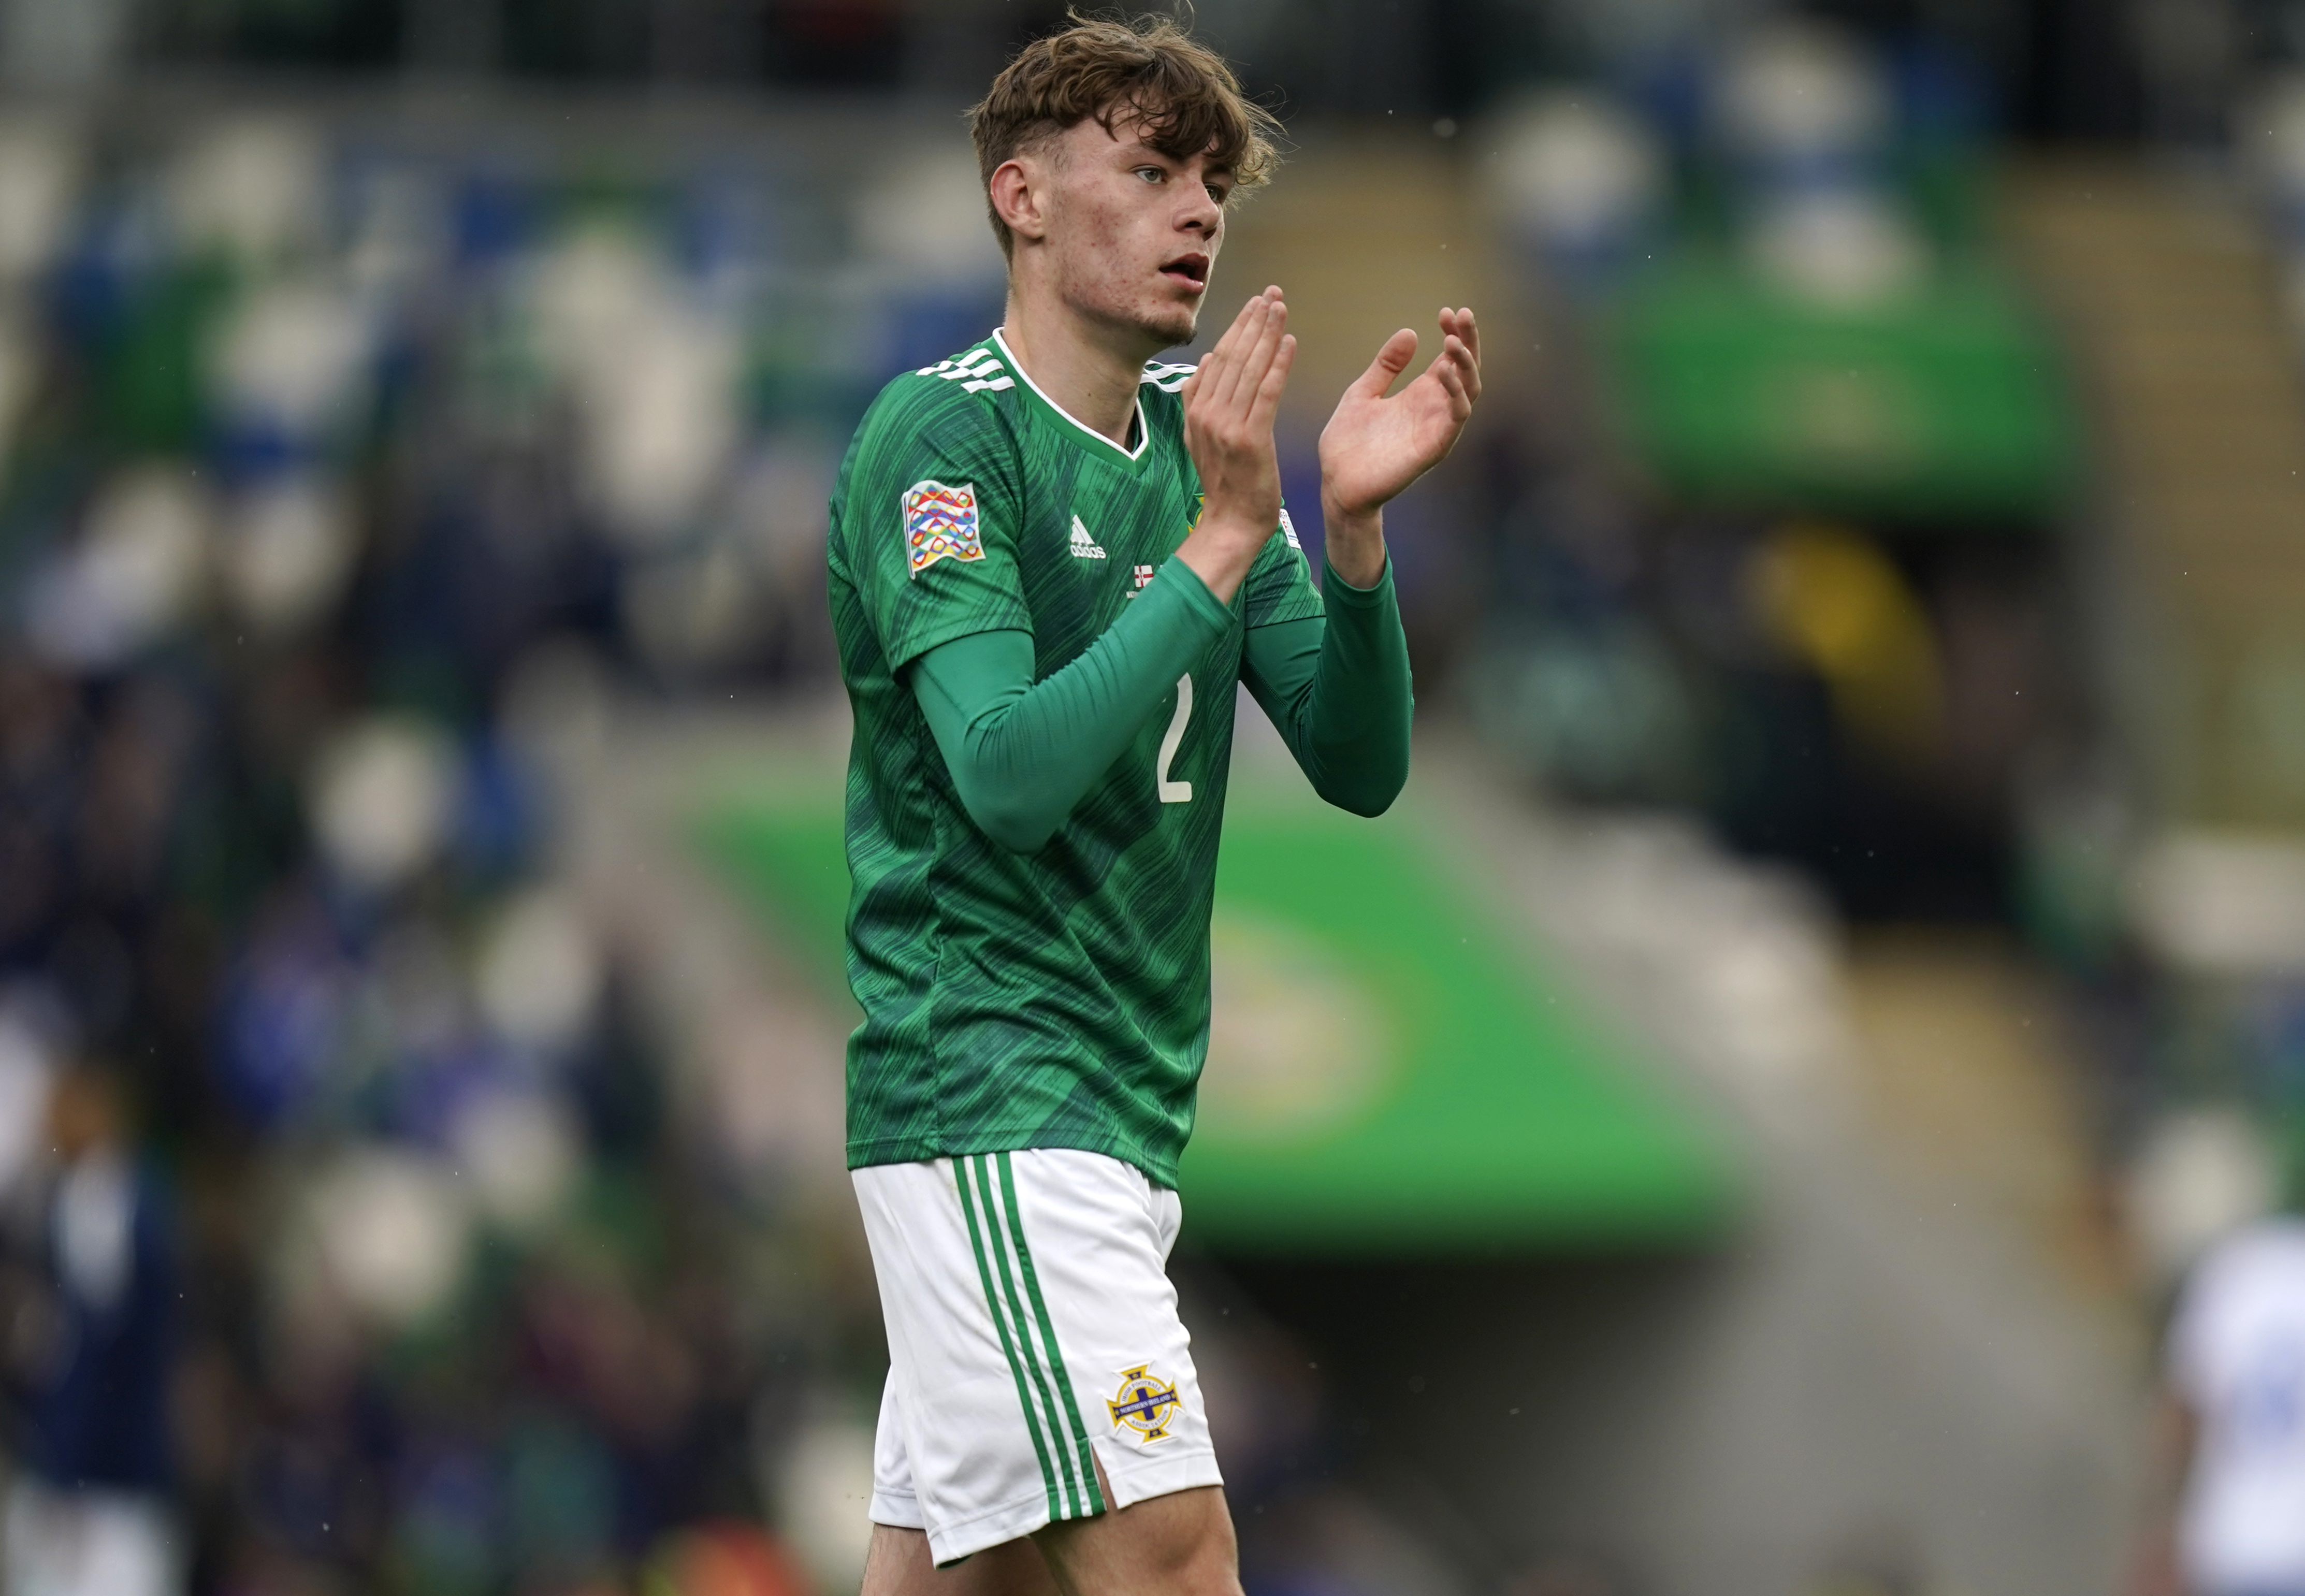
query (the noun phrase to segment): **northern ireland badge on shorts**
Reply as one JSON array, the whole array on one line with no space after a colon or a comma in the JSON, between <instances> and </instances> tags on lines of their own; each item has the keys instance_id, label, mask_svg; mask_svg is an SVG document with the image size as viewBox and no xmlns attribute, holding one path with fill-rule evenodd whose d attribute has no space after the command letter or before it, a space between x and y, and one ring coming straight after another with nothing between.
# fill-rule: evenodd
<instances>
[{"instance_id":1,"label":"northern ireland badge on shorts","mask_svg":"<svg viewBox=\"0 0 2305 1596\"><path fill-rule=\"evenodd\" d=\"M1147 1442L1167 1439L1170 1426L1181 1409L1181 1399L1173 1382L1164 1381L1149 1372L1149 1365L1137 1365L1121 1371L1119 1388L1108 1405L1116 1430L1126 1428Z\"/></svg>"},{"instance_id":2,"label":"northern ireland badge on shorts","mask_svg":"<svg viewBox=\"0 0 2305 1596\"><path fill-rule=\"evenodd\" d=\"M948 558L970 562L984 558L975 489L973 484L949 485L926 479L903 491L902 515L907 550L909 576L914 577L937 560Z\"/></svg>"}]
</instances>

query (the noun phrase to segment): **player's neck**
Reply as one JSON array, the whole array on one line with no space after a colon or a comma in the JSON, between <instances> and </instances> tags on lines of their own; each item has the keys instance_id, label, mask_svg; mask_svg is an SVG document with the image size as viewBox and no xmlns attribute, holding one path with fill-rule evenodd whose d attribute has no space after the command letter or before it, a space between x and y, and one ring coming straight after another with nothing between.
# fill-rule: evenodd
<instances>
[{"instance_id":1,"label":"player's neck","mask_svg":"<svg viewBox=\"0 0 2305 1596\"><path fill-rule=\"evenodd\" d=\"M1068 307L1012 292L1008 300L1001 334L1012 356L1041 393L1081 425L1128 449L1135 440L1130 438L1145 361L1158 350L1144 350L1143 335L1093 324Z\"/></svg>"}]
</instances>

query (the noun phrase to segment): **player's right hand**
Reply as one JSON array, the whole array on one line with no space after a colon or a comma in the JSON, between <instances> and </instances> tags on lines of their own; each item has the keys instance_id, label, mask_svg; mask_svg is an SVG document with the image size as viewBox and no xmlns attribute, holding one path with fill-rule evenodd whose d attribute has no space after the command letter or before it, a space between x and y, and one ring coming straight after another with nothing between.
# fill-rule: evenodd
<instances>
[{"instance_id":1,"label":"player's right hand","mask_svg":"<svg viewBox=\"0 0 2305 1596\"><path fill-rule=\"evenodd\" d=\"M1296 340L1286 332L1287 308L1277 285L1251 299L1183 386L1185 441L1200 476L1204 502L1195 535L1197 541L1222 540L1227 556L1245 546L1246 561L1252 561L1278 524L1282 500L1273 429L1275 414L1293 360ZM1236 587L1247 568L1246 562L1228 587Z\"/></svg>"}]
</instances>

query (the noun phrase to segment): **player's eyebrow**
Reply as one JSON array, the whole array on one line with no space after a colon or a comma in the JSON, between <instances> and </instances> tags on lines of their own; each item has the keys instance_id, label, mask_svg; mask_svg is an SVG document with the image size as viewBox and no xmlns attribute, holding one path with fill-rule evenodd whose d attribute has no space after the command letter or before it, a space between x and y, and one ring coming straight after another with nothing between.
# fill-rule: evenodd
<instances>
[{"instance_id":1,"label":"player's eyebrow","mask_svg":"<svg viewBox=\"0 0 2305 1596\"><path fill-rule=\"evenodd\" d=\"M1154 158L1180 171L1190 166L1189 157L1180 157L1137 136L1120 142L1120 158L1129 161ZM1220 161L1204 166L1201 175L1204 180L1221 180L1229 187L1238 181L1232 164Z\"/></svg>"}]
</instances>

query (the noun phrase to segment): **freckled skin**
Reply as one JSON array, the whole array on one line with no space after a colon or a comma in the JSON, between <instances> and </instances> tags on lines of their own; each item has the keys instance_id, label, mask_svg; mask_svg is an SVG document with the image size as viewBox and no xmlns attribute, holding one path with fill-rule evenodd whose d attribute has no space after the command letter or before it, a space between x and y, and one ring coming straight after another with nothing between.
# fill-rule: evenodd
<instances>
[{"instance_id":1,"label":"freckled skin","mask_svg":"<svg viewBox=\"0 0 2305 1596\"><path fill-rule=\"evenodd\" d=\"M1229 190L1230 174L1200 156L1183 162L1146 149L1129 123L1117 123L1117 137L1091 118L1050 139L1030 157L1045 183L1049 225L1040 247L1047 252L1048 280L1060 301L1082 318L1141 345L1144 358L1193 338L1208 273L1194 283L1160 269L1189 251L1205 256L1212 267L1221 244L1225 217L1220 197Z\"/></svg>"}]
</instances>

